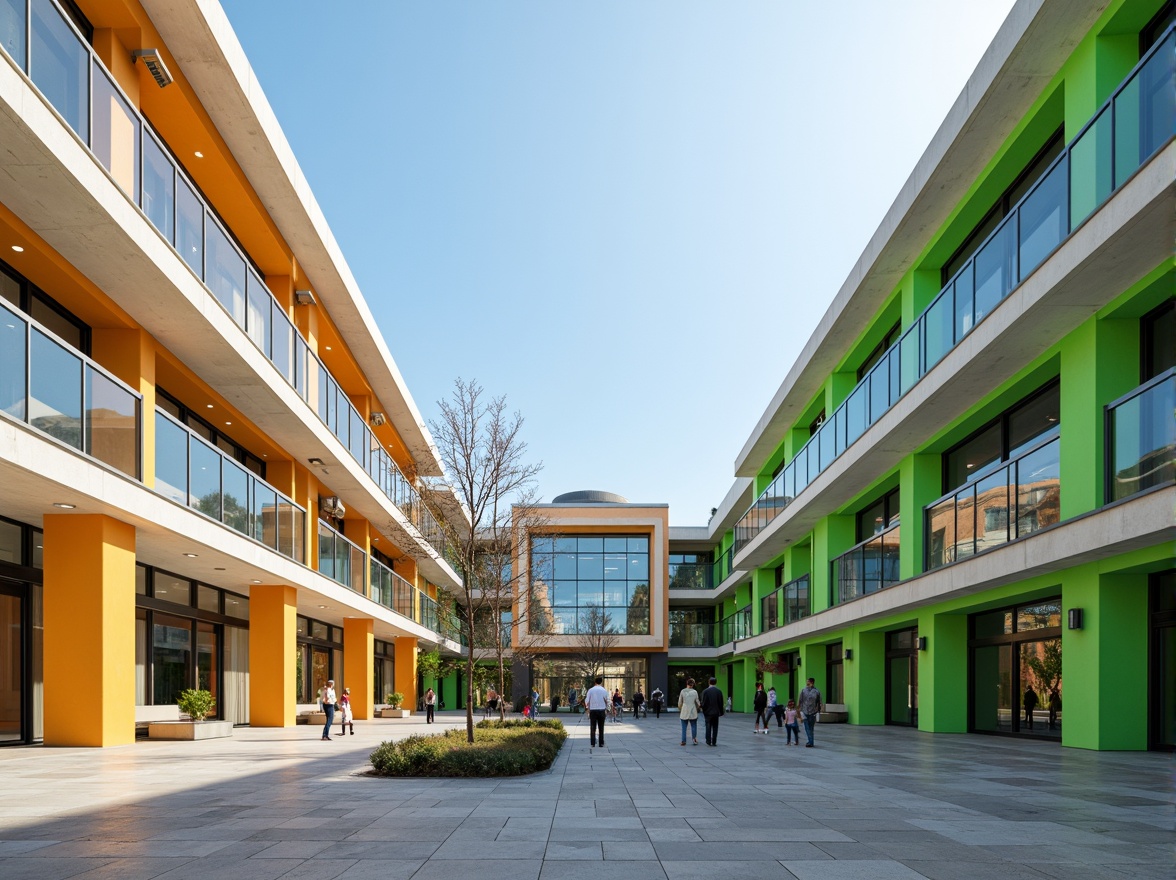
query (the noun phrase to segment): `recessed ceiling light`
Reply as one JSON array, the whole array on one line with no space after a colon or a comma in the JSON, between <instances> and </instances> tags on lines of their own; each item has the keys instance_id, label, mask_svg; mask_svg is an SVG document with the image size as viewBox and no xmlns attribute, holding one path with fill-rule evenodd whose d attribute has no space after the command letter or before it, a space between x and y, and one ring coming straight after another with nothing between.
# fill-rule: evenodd
<instances>
[{"instance_id":1,"label":"recessed ceiling light","mask_svg":"<svg viewBox=\"0 0 1176 880\"><path fill-rule=\"evenodd\" d=\"M194 152L194 156L197 158L204 158L204 154L200 151L198 150Z\"/></svg>"},{"instance_id":2,"label":"recessed ceiling light","mask_svg":"<svg viewBox=\"0 0 1176 880\"><path fill-rule=\"evenodd\" d=\"M55 502L52 506L63 509L75 509L77 505L66 503Z\"/></svg>"},{"instance_id":3,"label":"recessed ceiling light","mask_svg":"<svg viewBox=\"0 0 1176 880\"><path fill-rule=\"evenodd\" d=\"M326 609L329 607L326 605L318 605L318 608L321 609Z\"/></svg>"},{"instance_id":4,"label":"recessed ceiling light","mask_svg":"<svg viewBox=\"0 0 1176 880\"><path fill-rule=\"evenodd\" d=\"M264 454L263 452L263 458L268 458L268 454Z\"/></svg>"},{"instance_id":5,"label":"recessed ceiling light","mask_svg":"<svg viewBox=\"0 0 1176 880\"><path fill-rule=\"evenodd\" d=\"M231 426L233 422L229 421L225 421L225 425L227 426Z\"/></svg>"},{"instance_id":6,"label":"recessed ceiling light","mask_svg":"<svg viewBox=\"0 0 1176 880\"><path fill-rule=\"evenodd\" d=\"M332 346L327 345L326 347L325 345L325 350L330 351L332 350Z\"/></svg>"},{"instance_id":7,"label":"recessed ceiling light","mask_svg":"<svg viewBox=\"0 0 1176 880\"><path fill-rule=\"evenodd\" d=\"M182 554L186 557L191 558L197 558L199 554L192 553L188 552L190 553L186 553Z\"/></svg>"},{"instance_id":8,"label":"recessed ceiling light","mask_svg":"<svg viewBox=\"0 0 1176 880\"><path fill-rule=\"evenodd\" d=\"M206 408L210 409L214 408L214 404L208 403L207 405L206 403Z\"/></svg>"},{"instance_id":9,"label":"recessed ceiling light","mask_svg":"<svg viewBox=\"0 0 1176 880\"><path fill-rule=\"evenodd\" d=\"M253 584L261 584L262 582L263 581L256 579L251 580L252 585Z\"/></svg>"},{"instance_id":10,"label":"recessed ceiling light","mask_svg":"<svg viewBox=\"0 0 1176 880\"><path fill-rule=\"evenodd\" d=\"M14 245L10 247L14 252L21 253L25 251L24 247L18 245Z\"/></svg>"}]
</instances>

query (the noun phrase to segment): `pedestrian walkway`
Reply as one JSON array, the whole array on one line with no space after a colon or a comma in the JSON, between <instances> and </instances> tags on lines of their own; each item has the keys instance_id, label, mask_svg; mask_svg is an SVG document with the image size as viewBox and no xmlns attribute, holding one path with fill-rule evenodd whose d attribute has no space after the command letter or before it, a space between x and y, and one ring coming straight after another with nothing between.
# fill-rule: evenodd
<instances>
[{"instance_id":1,"label":"pedestrian walkway","mask_svg":"<svg viewBox=\"0 0 1176 880\"><path fill-rule=\"evenodd\" d=\"M723 876L745 880L1028 878L1173 878L1171 756L1154 753L1100 753L1063 749L1055 744L989 737L919 733L910 729L818 725L816 749L785 747L783 735L753 736L751 715L725 716L716 748L681 746L675 716L606 725L607 748L590 750L585 716L560 716L572 733L551 772L510 780L395 780L366 777L367 755L378 742L462 723L456 713L440 713L439 724L428 727L416 718L356 723L356 735L322 742L317 728L237 729L231 739L184 743L145 742L107 750L0 748L7 797L0 804L0 878L7 880L150 880L273 880L280 878L415 880L604 880L605 861L626 880L690 880Z\"/></svg>"}]
</instances>

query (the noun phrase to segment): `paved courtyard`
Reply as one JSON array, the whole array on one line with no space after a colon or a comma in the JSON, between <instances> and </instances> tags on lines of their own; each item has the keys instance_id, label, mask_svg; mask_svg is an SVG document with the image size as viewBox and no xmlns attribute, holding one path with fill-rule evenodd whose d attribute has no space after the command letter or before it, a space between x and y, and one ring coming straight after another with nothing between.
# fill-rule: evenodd
<instances>
[{"instance_id":1,"label":"paved courtyard","mask_svg":"<svg viewBox=\"0 0 1176 880\"><path fill-rule=\"evenodd\" d=\"M551 772L517 780L392 780L363 777L368 751L381 740L426 730L417 719L360 722L356 735L322 742L316 729L237 730L231 739L189 743L146 742L105 751L31 748L0 749L6 797L0 807L0 879L55 880L66 878L269 880L276 878L415 880L605 880L620 880L916 878L1158 878L1173 879L1173 764L1169 755L1066 751L1053 744L971 736L929 735L903 729L819 725L817 749L785 748L783 736L752 736L750 715L724 717L718 748L679 746L677 718L607 725L607 749L590 751L583 716L561 715L572 734ZM440 724L459 723L457 716L442 714Z\"/></svg>"}]
</instances>

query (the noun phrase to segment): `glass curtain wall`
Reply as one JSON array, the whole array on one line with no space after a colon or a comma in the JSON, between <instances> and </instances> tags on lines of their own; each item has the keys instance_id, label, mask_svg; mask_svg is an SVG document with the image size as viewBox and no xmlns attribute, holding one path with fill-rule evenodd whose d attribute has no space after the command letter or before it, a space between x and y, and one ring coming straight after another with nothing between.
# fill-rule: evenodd
<instances>
[{"instance_id":1,"label":"glass curtain wall","mask_svg":"<svg viewBox=\"0 0 1176 880\"><path fill-rule=\"evenodd\" d=\"M534 537L531 543L531 610L529 624L531 633L573 634L597 631L601 627L610 628L619 634L648 634L650 630L650 584L649 539L647 535L583 535L556 538Z\"/></svg>"}]
</instances>

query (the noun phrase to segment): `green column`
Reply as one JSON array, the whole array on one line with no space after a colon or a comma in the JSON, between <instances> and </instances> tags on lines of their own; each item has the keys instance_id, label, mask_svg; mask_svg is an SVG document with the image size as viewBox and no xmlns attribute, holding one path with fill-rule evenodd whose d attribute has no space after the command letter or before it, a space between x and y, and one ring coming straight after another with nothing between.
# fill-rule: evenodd
<instances>
[{"instance_id":1,"label":"green column","mask_svg":"<svg viewBox=\"0 0 1176 880\"><path fill-rule=\"evenodd\" d=\"M1094 510L1102 505L1104 493L1104 405L1137 386L1139 374L1139 337L1137 320L1099 319L1093 317L1061 342L1061 433L1060 504L1062 521Z\"/></svg>"},{"instance_id":2,"label":"green column","mask_svg":"<svg viewBox=\"0 0 1176 880\"><path fill-rule=\"evenodd\" d=\"M917 454L903 459L900 469L900 577L905 580L922 573L924 569L924 507L942 494L942 470L941 459L938 454Z\"/></svg>"},{"instance_id":3,"label":"green column","mask_svg":"<svg viewBox=\"0 0 1176 880\"><path fill-rule=\"evenodd\" d=\"M813 533L813 568L811 581L812 609L814 613L830 606L830 564L833 558L841 554L855 543L855 525L853 516L827 516L815 525Z\"/></svg>"},{"instance_id":4,"label":"green column","mask_svg":"<svg viewBox=\"0 0 1176 880\"><path fill-rule=\"evenodd\" d=\"M852 660L846 661L844 667L850 723L876 726L885 723L885 638L883 632L859 632L854 640ZM850 647L850 639L845 639L843 644Z\"/></svg>"},{"instance_id":5,"label":"green column","mask_svg":"<svg viewBox=\"0 0 1176 880\"><path fill-rule=\"evenodd\" d=\"M967 731L967 616L963 614L937 614L926 612L919 619L919 636L927 638L927 649L918 653L918 678L919 729L927 731L961 733Z\"/></svg>"},{"instance_id":6,"label":"green column","mask_svg":"<svg viewBox=\"0 0 1176 880\"><path fill-rule=\"evenodd\" d=\"M1063 582L1062 648L1063 682L1062 738L1065 746L1105 750L1146 750L1147 744L1148 696L1147 692L1148 598L1146 573L1098 573L1095 563L1067 572ZM1080 608L1083 613L1083 628L1077 631L1066 628L1069 609Z\"/></svg>"}]
</instances>

